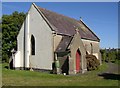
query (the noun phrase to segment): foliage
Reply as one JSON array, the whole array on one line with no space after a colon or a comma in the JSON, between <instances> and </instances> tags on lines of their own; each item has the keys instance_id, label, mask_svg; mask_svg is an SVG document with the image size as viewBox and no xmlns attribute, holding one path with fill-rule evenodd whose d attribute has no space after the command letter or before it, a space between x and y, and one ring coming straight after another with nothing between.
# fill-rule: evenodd
<instances>
[{"instance_id":1,"label":"foliage","mask_svg":"<svg viewBox=\"0 0 120 88\"><path fill-rule=\"evenodd\" d=\"M116 62L114 63L119 62L120 62L120 50L118 49L112 49L108 48L110 49L103 49L101 50L102 60L104 62Z\"/></svg>"},{"instance_id":2,"label":"foliage","mask_svg":"<svg viewBox=\"0 0 120 88\"><path fill-rule=\"evenodd\" d=\"M14 12L10 15L3 15L2 18L2 60L6 62L8 61L11 55L11 51L14 47L15 50L17 47L17 36L21 27L22 24L25 18L25 14L23 12L19 13L16 11Z\"/></svg>"},{"instance_id":3,"label":"foliage","mask_svg":"<svg viewBox=\"0 0 120 88\"><path fill-rule=\"evenodd\" d=\"M111 51L110 53L109 51L109 57L107 57L111 59L108 61L115 61L116 57L116 52L115 51Z\"/></svg>"},{"instance_id":4,"label":"foliage","mask_svg":"<svg viewBox=\"0 0 120 88\"><path fill-rule=\"evenodd\" d=\"M120 60L120 50L117 50L119 51L115 53L116 55L116 59L119 60Z\"/></svg>"},{"instance_id":5,"label":"foliage","mask_svg":"<svg viewBox=\"0 0 120 88\"><path fill-rule=\"evenodd\" d=\"M107 55L106 50L102 50L100 51L102 56L102 61L105 62Z\"/></svg>"},{"instance_id":6,"label":"foliage","mask_svg":"<svg viewBox=\"0 0 120 88\"><path fill-rule=\"evenodd\" d=\"M99 60L97 59L95 55L94 55L88 54L90 55L86 55L87 63L87 69L88 71L98 69L98 67L100 64Z\"/></svg>"},{"instance_id":7,"label":"foliage","mask_svg":"<svg viewBox=\"0 0 120 88\"><path fill-rule=\"evenodd\" d=\"M2 33L0 31L0 64L2 61L2 44L1 46L2 40Z\"/></svg>"}]
</instances>

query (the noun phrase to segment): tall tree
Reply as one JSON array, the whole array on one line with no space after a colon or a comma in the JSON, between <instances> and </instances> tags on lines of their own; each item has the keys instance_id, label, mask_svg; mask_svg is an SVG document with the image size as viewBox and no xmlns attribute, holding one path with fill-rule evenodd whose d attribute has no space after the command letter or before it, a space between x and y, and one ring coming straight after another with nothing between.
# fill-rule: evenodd
<instances>
[{"instance_id":1,"label":"tall tree","mask_svg":"<svg viewBox=\"0 0 120 88\"><path fill-rule=\"evenodd\" d=\"M102 61L105 62L107 58L107 56L106 49L102 50L101 49Z\"/></svg>"},{"instance_id":2,"label":"tall tree","mask_svg":"<svg viewBox=\"0 0 120 88\"><path fill-rule=\"evenodd\" d=\"M14 12L10 15L3 15L2 18L2 59L6 61L8 61L11 55L11 51L14 47L16 50L17 44L17 36L18 34L22 24L25 18L25 13L21 12L19 13L16 11Z\"/></svg>"}]
</instances>

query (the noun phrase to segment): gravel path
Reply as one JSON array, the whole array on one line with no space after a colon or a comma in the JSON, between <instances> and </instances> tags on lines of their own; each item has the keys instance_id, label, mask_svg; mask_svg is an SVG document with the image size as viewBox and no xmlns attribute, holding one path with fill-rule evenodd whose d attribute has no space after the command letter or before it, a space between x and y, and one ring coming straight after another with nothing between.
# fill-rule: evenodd
<instances>
[{"instance_id":1,"label":"gravel path","mask_svg":"<svg viewBox=\"0 0 120 88\"><path fill-rule=\"evenodd\" d=\"M97 75L104 77L104 79L109 79L116 80L120 80L120 65L119 65L112 63L107 63L108 65L108 69L105 71Z\"/></svg>"},{"instance_id":2,"label":"gravel path","mask_svg":"<svg viewBox=\"0 0 120 88\"><path fill-rule=\"evenodd\" d=\"M120 73L120 65L112 63L107 63L108 65L108 70L107 68L106 73L116 73L116 74Z\"/></svg>"}]
</instances>

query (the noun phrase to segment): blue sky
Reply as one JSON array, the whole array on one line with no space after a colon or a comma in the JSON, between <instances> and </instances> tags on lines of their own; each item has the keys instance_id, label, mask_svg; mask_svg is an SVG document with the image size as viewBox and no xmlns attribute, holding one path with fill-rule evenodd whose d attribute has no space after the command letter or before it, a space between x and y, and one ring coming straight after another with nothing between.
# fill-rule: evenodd
<instances>
[{"instance_id":1,"label":"blue sky","mask_svg":"<svg viewBox=\"0 0 120 88\"><path fill-rule=\"evenodd\" d=\"M74 2L76 3L70 2L63 2L65 3L59 2L36 2L35 4L39 6L47 9L64 15L67 16L74 18L78 20L79 20L81 16L83 20L97 36L101 39L100 43L100 47L103 48L109 48L109 47L113 48L117 48L118 46L118 3L116 2ZM2 14L10 14L15 11L22 12L27 12L29 10L31 3L31 2L6 2L2 3Z\"/></svg>"}]
</instances>

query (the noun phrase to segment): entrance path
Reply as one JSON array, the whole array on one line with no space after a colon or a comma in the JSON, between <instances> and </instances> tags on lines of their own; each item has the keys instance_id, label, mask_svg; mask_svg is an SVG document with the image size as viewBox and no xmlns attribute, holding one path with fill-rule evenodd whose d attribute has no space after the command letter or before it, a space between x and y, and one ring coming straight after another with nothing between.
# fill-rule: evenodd
<instances>
[{"instance_id":1,"label":"entrance path","mask_svg":"<svg viewBox=\"0 0 120 88\"><path fill-rule=\"evenodd\" d=\"M109 68L105 71L97 75L104 77L104 79L109 79L116 80L120 80L120 65L112 63L107 63L108 67Z\"/></svg>"},{"instance_id":2,"label":"entrance path","mask_svg":"<svg viewBox=\"0 0 120 88\"><path fill-rule=\"evenodd\" d=\"M112 63L107 63L108 65L108 70L107 68L106 73L114 73L119 74L120 72L120 65Z\"/></svg>"}]
</instances>

